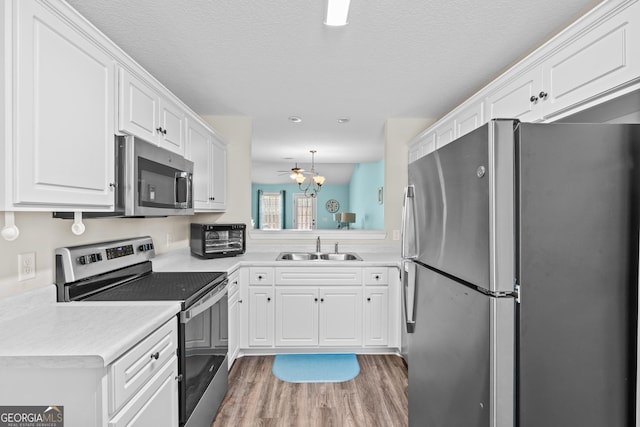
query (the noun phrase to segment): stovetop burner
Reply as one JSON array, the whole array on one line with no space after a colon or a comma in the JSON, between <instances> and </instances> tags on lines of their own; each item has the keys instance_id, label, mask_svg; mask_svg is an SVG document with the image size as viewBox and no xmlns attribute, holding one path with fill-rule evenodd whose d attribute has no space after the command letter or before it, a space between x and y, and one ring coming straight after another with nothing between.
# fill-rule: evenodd
<instances>
[{"instance_id":1,"label":"stovetop burner","mask_svg":"<svg viewBox=\"0 0 640 427\"><path fill-rule=\"evenodd\" d=\"M82 299L86 301L183 301L183 308L187 308L191 302L198 299L200 295L213 289L216 286L207 286L213 282L217 287L224 279L227 274L218 272L154 272Z\"/></svg>"}]
</instances>

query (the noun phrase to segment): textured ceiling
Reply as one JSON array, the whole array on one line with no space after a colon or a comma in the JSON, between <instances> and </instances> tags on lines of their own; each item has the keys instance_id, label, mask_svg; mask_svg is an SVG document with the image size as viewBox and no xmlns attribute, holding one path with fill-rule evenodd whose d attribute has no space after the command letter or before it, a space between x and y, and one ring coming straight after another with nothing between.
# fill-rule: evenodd
<instances>
[{"instance_id":1,"label":"textured ceiling","mask_svg":"<svg viewBox=\"0 0 640 427\"><path fill-rule=\"evenodd\" d=\"M380 160L383 156L384 125L387 118L439 118L496 76L507 67L598 3L591 0L404 0L352 0L348 25L344 27L327 27L323 25L324 0L231 0L69 0L67 1L200 115L249 115L253 121L252 158L263 162L293 158L308 163L310 149L317 149L316 161L335 163ZM289 123L287 118L294 114L304 120L297 124ZM338 117L350 117L348 124L337 124Z\"/></svg>"}]
</instances>

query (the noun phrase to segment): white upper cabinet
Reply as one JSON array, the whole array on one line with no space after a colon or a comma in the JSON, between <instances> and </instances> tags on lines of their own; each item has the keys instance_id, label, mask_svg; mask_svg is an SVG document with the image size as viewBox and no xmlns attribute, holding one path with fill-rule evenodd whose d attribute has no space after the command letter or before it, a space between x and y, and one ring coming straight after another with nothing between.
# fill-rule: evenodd
<instances>
[{"instance_id":1,"label":"white upper cabinet","mask_svg":"<svg viewBox=\"0 0 640 427\"><path fill-rule=\"evenodd\" d=\"M409 163L480 126L488 120L496 118L515 118L525 122L547 122L559 119L640 88L640 3L636 0L617 0L601 3L592 11L524 59L423 132L409 144ZM486 115L482 110L486 106Z\"/></svg>"},{"instance_id":2,"label":"white upper cabinet","mask_svg":"<svg viewBox=\"0 0 640 427\"><path fill-rule=\"evenodd\" d=\"M540 117L539 105L544 101L544 97L541 99L539 94L542 90L543 85L542 70L538 67L528 71L490 92L486 100L488 112L488 119L503 118L514 118L523 121L533 121Z\"/></svg>"},{"instance_id":3,"label":"white upper cabinet","mask_svg":"<svg viewBox=\"0 0 640 427\"><path fill-rule=\"evenodd\" d=\"M226 145L212 132L206 128L193 118L188 118L187 123L187 138L188 144L187 157L194 162L193 186L194 208L196 212L217 211L222 211L226 209L226 178L227 158Z\"/></svg>"},{"instance_id":4,"label":"white upper cabinet","mask_svg":"<svg viewBox=\"0 0 640 427\"><path fill-rule=\"evenodd\" d=\"M547 96L543 103L543 118L550 118L560 114L576 105L615 90L620 86L640 76L640 4L636 3L623 12L616 15L572 41L568 45L546 60L541 66L545 82L539 91Z\"/></svg>"},{"instance_id":5,"label":"white upper cabinet","mask_svg":"<svg viewBox=\"0 0 640 427\"><path fill-rule=\"evenodd\" d=\"M187 135L187 117L195 114L168 90L65 2L60 0L7 0L0 3L0 121L0 132L3 136L0 158L1 165L0 211L112 211L114 207L115 165L115 133L124 133L136 136L180 155L186 155ZM207 154L203 156L205 173L199 174L208 184L205 210L220 211L226 209L226 147L205 124L201 124L202 132L208 135Z\"/></svg>"},{"instance_id":6,"label":"white upper cabinet","mask_svg":"<svg viewBox=\"0 0 640 427\"><path fill-rule=\"evenodd\" d=\"M185 127L186 117L185 112L163 96L149 84L126 69L119 68L119 103L118 116L119 130L156 144L170 151L183 155L185 154Z\"/></svg>"},{"instance_id":7,"label":"white upper cabinet","mask_svg":"<svg viewBox=\"0 0 640 427\"><path fill-rule=\"evenodd\" d=\"M13 193L5 196L6 210L68 209L72 207L87 210L113 210L113 192L110 186L114 181L114 136L115 60L91 38L47 6L35 1L15 1L15 38L13 42L15 75L4 77L13 81L14 91L12 101L15 127L12 135L10 147L13 171L5 170L6 179L13 182Z\"/></svg>"}]
</instances>

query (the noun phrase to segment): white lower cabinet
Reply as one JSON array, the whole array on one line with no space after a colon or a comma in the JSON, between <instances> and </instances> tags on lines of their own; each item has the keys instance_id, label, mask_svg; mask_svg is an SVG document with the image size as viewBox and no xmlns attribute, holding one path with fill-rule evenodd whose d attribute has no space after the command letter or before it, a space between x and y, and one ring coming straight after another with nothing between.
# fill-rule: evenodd
<instances>
[{"instance_id":1,"label":"white lower cabinet","mask_svg":"<svg viewBox=\"0 0 640 427\"><path fill-rule=\"evenodd\" d=\"M358 346L362 344L362 289L354 287L347 288L302 286L298 287L284 286L275 288L276 295L275 346Z\"/></svg>"},{"instance_id":2,"label":"white lower cabinet","mask_svg":"<svg viewBox=\"0 0 640 427\"><path fill-rule=\"evenodd\" d=\"M269 286L250 286L249 290L248 313L248 318L249 346L272 346L274 342L274 313L273 288Z\"/></svg>"},{"instance_id":3,"label":"white lower cabinet","mask_svg":"<svg viewBox=\"0 0 640 427\"><path fill-rule=\"evenodd\" d=\"M389 341L388 339L389 333L389 291L387 286L376 286L374 287L367 287L365 290L364 315L364 323L365 327L364 334L364 344L368 346L387 346Z\"/></svg>"},{"instance_id":4,"label":"white lower cabinet","mask_svg":"<svg viewBox=\"0 0 640 427\"><path fill-rule=\"evenodd\" d=\"M34 405L55 404L64 407L64 425L85 427L126 426L148 427L153 426L179 427L179 391L177 349L178 345L177 318L173 317L141 341L127 349L122 350L120 356L104 367L101 357L95 355L79 356L72 358L62 356L58 361L52 356L41 358L47 362L43 367L38 364L22 366L0 365L0 377L3 385L0 389L0 401L5 405Z\"/></svg>"},{"instance_id":5,"label":"white lower cabinet","mask_svg":"<svg viewBox=\"0 0 640 427\"><path fill-rule=\"evenodd\" d=\"M177 357L173 356L169 362L160 370L120 412L109 421L108 425L115 427L133 426L140 427L171 425L177 426L178 418L178 411L177 398L178 394L177 367Z\"/></svg>"},{"instance_id":6,"label":"white lower cabinet","mask_svg":"<svg viewBox=\"0 0 640 427\"><path fill-rule=\"evenodd\" d=\"M314 346L318 344L318 318L319 304L318 289L314 287L304 286L298 287L286 287L276 288L276 304L275 335L275 346Z\"/></svg>"},{"instance_id":7,"label":"white lower cabinet","mask_svg":"<svg viewBox=\"0 0 640 427\"><path fill-rule=\"evenodd\" d=\"M320 300L319 321L319 345L324 346L360 346L362 343L362 287L349 287L345 288L341 287L326 287L319 289Z\"/></svg>"},{"instance_id":8,"label":"white lower cabinet","mask_svg":"<svg viewBox=\"0 0 640 427\"><path fill-rule=\"evenodd\" d=\"M286 348L288 352L297 349L307 351L312 348L344 348L351 352L363 347L398 348L400 333L400 310L391 306L400 304L398 280L394 280L390 272L398 270L388 267L340 267L333 264L324 266L286 267L258 267L242 268L240 276L246 281L240 283L238 297L248 299L248 304L238 303L239 322L244 326L238 329L239 354L245 349L262 352L276 351L280 348ZM242 321L247 318L247 327ZM230 329L230 344L233 333Z\"/></svg>"}]
</instances>

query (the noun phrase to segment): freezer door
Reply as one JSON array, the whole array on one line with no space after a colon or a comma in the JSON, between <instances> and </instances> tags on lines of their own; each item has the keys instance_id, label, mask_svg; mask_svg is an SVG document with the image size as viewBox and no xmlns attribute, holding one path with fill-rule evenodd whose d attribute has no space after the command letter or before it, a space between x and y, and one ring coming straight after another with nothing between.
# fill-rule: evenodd
<instances>
[{"instance_id":1,"label":"freezer door","mask_svg":"<svg viewBox=\"0 0 640 427\"><path fill-rule=\"evenodd\" d=\"M514 364L514 302L512 298L494 298L470 288L424 267L416 266L416 290L415 331L410 338L408 371L409 426L448 427L452 426L479 427L512 427L514 420Z\"/></svg>"},{"instance_id":2,"label":"freezer door","mask_svg":"<svg viewBox=\"0 0 640 427\"><path fill-rule=\"evenodd\" d=\"M409 165L409 184L413 185L417 235L417 244L418 254L414 259L485 289L489 289L490 207L489 194L489 127L485 125L455 141Z\"/></svg>"},{"instance_id":3,"label":"freezer door","mask_svg":"<svg viewBox=\"0 0 640 427\"><path fill-rule=\"evenodd\" d=\"M519 237L519 278L521 293L519 312L519 423L520 427L547 426L633 426L636 381L635 354L638 265L638 205L640 125L546 125L522 124L519 131L520 230Z\"/></svg>"}]
</instances>

